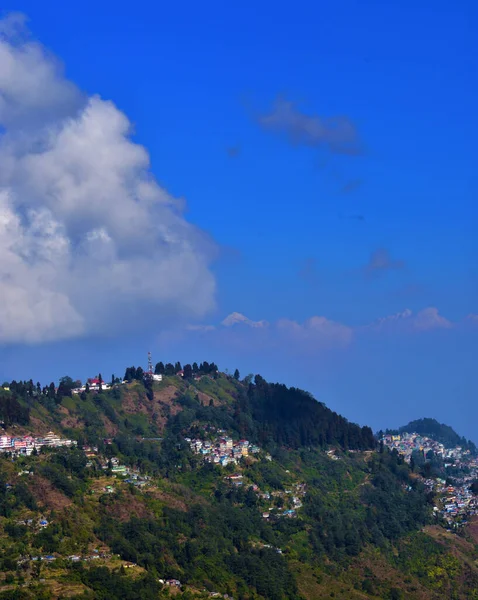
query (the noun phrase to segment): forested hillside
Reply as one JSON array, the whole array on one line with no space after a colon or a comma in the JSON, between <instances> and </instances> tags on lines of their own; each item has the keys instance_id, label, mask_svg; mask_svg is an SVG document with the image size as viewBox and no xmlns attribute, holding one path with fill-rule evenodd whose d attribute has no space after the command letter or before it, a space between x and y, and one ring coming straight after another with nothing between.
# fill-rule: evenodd
<instances>
[{"instance_id":1,"label":"forested hillside","mask_svg":"<svg viewBox=\"0 0 478 600\"><path fill-rule=\"evenodd\" d=\"M126 384L112 376L112 389L72 393L75 383L65 377L60 387L13 381L0 392L0 409L4 424L4 439L15 439L17 445L0 452L0 599L157 599L175 594L184 598L231 597L238 600L382 599L478 598L478 577L475 544L442 529L433 511L434 497L398 454L377 445L370 429L352 424L303 391L267 382L260 376L244 379L219 372L213 362L190 368L165 364L162 382L154 382L133 366L126 371ZM39 442L27 456L26 448Z\"/></svg>"}]
</instances>

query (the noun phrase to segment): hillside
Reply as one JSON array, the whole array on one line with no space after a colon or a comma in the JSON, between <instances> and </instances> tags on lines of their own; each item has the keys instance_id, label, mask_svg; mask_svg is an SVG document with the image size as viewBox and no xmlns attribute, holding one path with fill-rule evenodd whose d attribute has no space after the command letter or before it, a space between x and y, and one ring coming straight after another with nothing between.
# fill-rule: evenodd
<instances>
[{"instance_id":1,"label":"hillside","mask_svg":"<svg viewBox=\"0 0 478 600\"><path fill-rule=\"evenodd\" d=\"M370 429L351 424L303 391L267 382L258 375L253 382L217 372L189 376L165 375L160 383L137 378L98 393L71 394L67 386L41 388L29 382L14 383L0 393L0 408L5 427L2 444L13 435L19 442L0 455L0 599L148 599L175 596L184 598L231 597L236 599L311 600L316 598L432 600L445 597L461 599L478 597L478 555L471 539L446 532L432 515L433 497L400 456L383 448L379 452ZM23 447L19 440L31 435Z\"/></svg>"},{"instance_id":2,"label":"hillside","mask_svg":"<svg viewBox=\"0 0 478 600\"><path fill-rule=\"evenodd\" d=\"M478 451L474 443L461 436L451 427L447 425L439 423L436 419L430 418L421 418L423 419L414 420L396 430L387 430L387 433L416 433L442 443L445 447L450 448L460 446L464 449L469 449L472 453L476 455Z\"/></svg>"}]
</instances>

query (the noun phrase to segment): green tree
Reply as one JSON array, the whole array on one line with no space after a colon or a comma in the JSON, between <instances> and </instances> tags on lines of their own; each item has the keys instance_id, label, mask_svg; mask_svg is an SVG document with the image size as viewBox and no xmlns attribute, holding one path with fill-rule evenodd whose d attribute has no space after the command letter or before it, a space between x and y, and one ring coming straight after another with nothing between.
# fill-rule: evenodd
<instances>
[{"instance_id":1,"label":"green tree","mask_svg":"<svg viewBox=\"0 0 478 600\"><path fill-rule=\"evenodd\" d=\"M124 380L128 382L132 382L136 377L136 368L133 366L126 368L125 374L124 376Z\"/></svg>"},{"instance_id":2,"label":"green tree","mask_svg":"<svg viewBox=\"0 0 478 600\"><path fill-rule=\"evenodd\" d=\"M240 374L238 369L236 368L234 372L234 376L233 376L236 381L238 381L240 378Z\"/></svg>"},{"instance_id":3,"label":"green tree","mask_svg":"<svg viewBox=\"0 0 478 600\"><path fill-rule=\"evenodd\" d=\"M165 375L167 376L171 376L175 374L175 368L173 364L171 363L167 363L165 366Z\"/></svg>"},{"instance_id":4,"label":"green tree","mask_svg":"<svg viewBox=\"0 0 478 600\"><path fill-rule=\"evenodd\" d=\"M165 367L163 363L164 362L158 362L155 367L155 374L165 375Z\"/></svg>"}]
</instances>

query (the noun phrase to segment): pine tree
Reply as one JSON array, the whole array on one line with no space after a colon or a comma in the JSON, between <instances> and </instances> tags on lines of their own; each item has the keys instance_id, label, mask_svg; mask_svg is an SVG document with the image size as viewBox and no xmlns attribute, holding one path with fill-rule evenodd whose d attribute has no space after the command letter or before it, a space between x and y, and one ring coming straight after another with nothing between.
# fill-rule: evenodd
<instances>
[{"instance_id":1,"label":"pine tree","mask_svg":"<svg viewBox=\"0 0 478 600\"><path fill-rule=\"evenodd\" d=\"M175 369L173 364L171 363L167 363L165 366L165 375L167 376L171 376L175 374Z\"/></svg>"},{"instance_id":2,"label":"pine tree","mask_svg":"<svg viewBox=\"0 0 478 600\"><path fill-rule=\"evenodd\" d=\"M163 363L164 362L160 362L156 364L155 369L155 374L165 375L165 367Z\"/></svg>"}]
</instances>

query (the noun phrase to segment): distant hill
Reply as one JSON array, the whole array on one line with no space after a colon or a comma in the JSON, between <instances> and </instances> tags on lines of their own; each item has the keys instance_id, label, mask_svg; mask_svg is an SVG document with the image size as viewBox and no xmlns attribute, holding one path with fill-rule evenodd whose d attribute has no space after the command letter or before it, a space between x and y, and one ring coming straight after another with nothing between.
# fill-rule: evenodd
<instances>
[{"instance_id":1,"label":"distant hill","mask_svg":"<svg viewBox=\"0 0 478 600\"><path fill-rule=\"evenodd\" d=\"M476 454L477 448L474 443L461 436L449 425L439 423L435 418L422 418L410 422L406 425L401 427L397 430L393 430L393 433L417 433L435 440L445 445L445 447L453 447L460 446ZM387 430L387 433L392 433L392 430Z\"/></svg>"}]
</instances>

